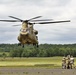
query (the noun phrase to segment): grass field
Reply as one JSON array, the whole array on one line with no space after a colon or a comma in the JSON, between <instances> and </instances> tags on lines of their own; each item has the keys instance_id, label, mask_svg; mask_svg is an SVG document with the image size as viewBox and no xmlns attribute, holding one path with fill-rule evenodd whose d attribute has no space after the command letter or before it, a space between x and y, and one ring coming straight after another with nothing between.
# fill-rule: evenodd
<instances>
[{"instance_id":1,"label":"grass field","mask_svg":"<svg viewBox=\"0 0 76 75\"><path fill-rule=\"evenodd\" d=\"M39 58L35 57L31 57L27 58L4 58L6 59L0 58L0 67L39 67L52 68L61 68L62 58L63 57L39 57L41 58L37 57ZM76 59L76 58L75 57L75 59ZM76 62L75 63L76 65Z\"/></svg>"}]
</instances>

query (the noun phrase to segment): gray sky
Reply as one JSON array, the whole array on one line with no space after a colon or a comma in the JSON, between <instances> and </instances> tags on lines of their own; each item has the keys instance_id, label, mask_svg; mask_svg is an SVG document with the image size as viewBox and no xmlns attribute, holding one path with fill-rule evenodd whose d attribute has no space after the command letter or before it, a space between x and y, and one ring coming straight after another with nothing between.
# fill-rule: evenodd
<instances>
[{"instance_id":1,"label":"gray sky","mask_svg":"<svg viewBox=\"0 0 76 75\"><path fill-rule=\"evenodd\" d=\"M17 17L18 17L22 19L29 19L36 16L44 16L39 19L47 19L62 20L66 20L70 19L71 21L71 23L65 23L57 24L53 24L39 25L41 24L34 25L34 28L38 30L39 32L38 36L40 45L42 43L58 44L67 44L76 43L76 1L74 0L0 0L0 19L10 19L11 21L11 18L7 17L11 15ZM16 27L14 27L11 25L20 24L22 23L8 23L0 22L0 43L18 43L17 36L19 35L19 31L21 27L22 26Z\"/></svg>"}]
</instances>

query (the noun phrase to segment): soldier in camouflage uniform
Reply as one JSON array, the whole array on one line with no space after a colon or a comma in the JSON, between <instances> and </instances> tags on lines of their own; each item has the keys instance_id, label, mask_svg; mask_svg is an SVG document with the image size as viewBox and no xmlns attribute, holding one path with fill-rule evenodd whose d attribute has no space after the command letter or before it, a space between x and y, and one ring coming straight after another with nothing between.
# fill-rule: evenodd
<instances>
[{"instance_id":1,"label":"soldier in camouflage uniform","mask_svg":"<svg viewBox=\"0 0 76 75\"><path fill-rule=\"evenodd\" d=\"M67 58L63 57L62 62L62 69L66 69L66 59Z\"/></svg>"}]
</instances>

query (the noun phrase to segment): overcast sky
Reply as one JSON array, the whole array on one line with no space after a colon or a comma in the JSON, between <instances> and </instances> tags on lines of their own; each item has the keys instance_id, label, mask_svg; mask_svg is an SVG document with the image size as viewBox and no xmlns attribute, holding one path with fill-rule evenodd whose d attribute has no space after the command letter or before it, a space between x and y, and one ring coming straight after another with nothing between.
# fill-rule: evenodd
<instances>
[{"instance_id":1,"label":"overcast sky","mask_svg":"<svg viewBox=\"0 0 76 75\"><path fill-rule=\"evenodd\" d=\"M41 24L34 25L34 28L39 31L38 37L39 41L40 44L44 43L55 44L69 44L76 43L76 0L0 0L0 19L10 19L11 21L11 18L7 17L11 15L25 20L28 19L29 19L36 16L43 16L39 19L46 19L61 20L71 20L71 22L69 23L52 24L40 25ZM19 35L19 31L21 27L22 26L14 27L11 25L22 24L20 23L8 23L0 22L0 43L18 43L17 36Z\"/></svg>"}]
</instances>

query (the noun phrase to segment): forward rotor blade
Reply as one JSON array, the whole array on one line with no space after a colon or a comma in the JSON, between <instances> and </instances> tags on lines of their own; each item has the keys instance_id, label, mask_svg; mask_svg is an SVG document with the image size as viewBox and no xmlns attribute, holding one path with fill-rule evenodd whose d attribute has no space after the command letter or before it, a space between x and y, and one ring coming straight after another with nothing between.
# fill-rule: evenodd
<instances>
[{"instance_id":1,"label":"forward rotor blade","mask_svg":"<svg viewBox=\"0 0 76 75\"><path fill-rule=\"evenodd\" d=\"M70 20L65 20L67 21L58 21L46 22L34 23L32 24L45 24L56 23L61 23L66 22L70 22Z\"/></svg>"},{"instance_id":2,"label":"forward rotor blade","mask_svg":"<svg viewBox=\"0 0 76 75\"><path fill-rule=\"evenodd\" d=\"M22 22L23 20L12 16L8 16L10 17L18 20Z\"/></svg>"},{"instance_id":3,"label":"forward rotor blade","mask_svg":"<svg viewBox=\"0 0 76 75\"><path fill-rule=\"evenodd\" d=\"M0 20L0 21L7 22L19 22L21 21L15 20Z\"/></svg>"},{"instance_id":4,"label":"forward rotor blade","mask_svg":"<svg viewBox=\"0 0 76 75\"><path fill-rule=\"evenodd\" d=\"M20 26L20 24L16 25L11 25L14 26Z\"/></svg>"},{"instance_id":5,"label":"forward rotor blade","mask_svg":"<svg viewBox=\"0 0 76 75\"><path fill-rule=\"evenodd\" d=\"M33 18L32 18L28 20L28 21L38 18L42 17L43 16L38 16Z\"/></svg>"}]
</instances>

